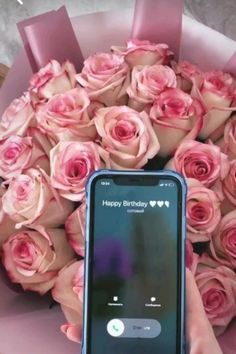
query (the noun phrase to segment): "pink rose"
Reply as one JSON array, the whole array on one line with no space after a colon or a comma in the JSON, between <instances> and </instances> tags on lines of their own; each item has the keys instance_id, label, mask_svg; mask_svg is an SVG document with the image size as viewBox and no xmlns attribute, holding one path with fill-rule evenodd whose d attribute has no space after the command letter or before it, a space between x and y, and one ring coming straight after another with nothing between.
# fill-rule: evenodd
<instances>
[{"instance_id":1,"label":"pink rose","mask_svg":"<svg viewBox=\"0 0 236 354\"><path fill-rule=\"evenodd\" d=\"M98 53L85 60L84 65L81 74L77 74L76 78L78 82L88 93L90 99L98 101L108 106L114 105L120 102L125 99L126 95L126 89L129 83L129 70L128 65L124 62L124 58L120 56L114 54L104 53Z\"/></svg>"},{"instance_id":2,"label":"pink rose","mask_svg":"<svg viewBox=\"0 0 236 354\"><path fill-rule=\"evenodd\" d=\"M90 119L94 118L94 115L95 117L97 111L101 108L104 108L105 106L104 104L98 101L94 100L92 101L91 101L89 106L88 109L88 114L90 118Z\"/></svg>"},{"instance_id":3,"label":"pink rose","mask_svg":"<svg viewBox=\"0 0 236 354\"><path fill-rule=\"evenodd\" d=\"M236 210L234 210L224 216L221 221L218 228L215 231L212 236L212 241L210 247L213 257L223 264L236 269Z\"/></svg>"},{"instance_id":4,"label":"pink rose","mask_svg":"<svg viewBox=\"0 0 236 354\"><path fill-rule=\"evenodd\" d=\"M229 169L229 162L227 156L221 152L219 147L212 144L206 144L191 140L181 143L176 151L174 157L167 164L165 168L175 170L187 178L193 178L198 180L207 187L213 186L218 179L223 180L228 173Z\"/></svg>"},{"instance_id":5,"label":"pink rose","mask_svg":"<svg viewBox=\"0 0 236 354\"><path fill-rule=\"evenodd\" d=\"M56 191L51 188L46 174L41 170L32 168L28 170L23 174L14 177L10 182L7 190L2 199L3 207L4 212L13 220L16 222L16 228L23 226L34 224L41 225L47 227L56 227L62 225L73 209L73 204L65 200L60 198Z\"/></svg>"},{"instance_id":6,"label":"pink rose","mask_svg":"<svg viewBox=\"0 0 236 354\"><path fill-rule=\"evenodd\" d=\"M5 111L0 121L0 140L6 139L12 135L24 136L27 129L30 125L34 124L34 111L32 107L30 98L28 92L26 94L17 99L13 100L9 107Z\"/></svg>"},{"instance_id":7,"label":"pink rose","mask_svg":"<svg viewBox=\"0 0 236 354\"><path fill-rule=\"evenodd\" d=\"M161 65L169 64L171 57L173 57L173 53L169 49L168 45L164 44L158 44L152 43L147 40L142 40L132 39L127 42L127 47L117 47L113 46L112 51L120 55L124 56L125 60L131 68L138 65L146 65L163 64Z\"/></svg>"},{"instance_id":8,"label":"pink rose","mask_svg":"<svg viewBox=\"0 0 236 354\"><path fill-rule=\"evenodd\" d=\"M223 201L222 206L221 205L223 214L225 214L230 211L235 209L236 207L236 160L232 160L230 163L230 169L224 180L222 182L221 186L223 194L225 198Z\"/></svg>"},{"instance_id":9,"label":"pink rose","mask_svg":"<svg viewBox=\"0 0 236 354\"><path fill-rule=\"evenodd\" d=\"M39 106L36 116L39 128L50 136L54 141L65 140L81 140L79 141L93 140L96 134L96 130L94 124L90 119L87 111L90 101L85 90L80 88L76 88L61 94L55 95L46 103Z\"/></svg>"},{"instance_id":10,"label":"pink rose","mask_svg":"<svg viewBox=\"0 0 236 354\"><path fill-rule=\"evenodd\" d=\"M66 334L67 338L75 342L81 342L83 308L82 304L83 300L83 282L84 266L83 261L77 261L64 268L60 271L58 276L54 287L52 291L52 295L55 301L61 304L61 308L68 322L60 327L62 332Z\"/></svg>"},{"instance_id":11,"label":"pink rose","mask_svg":"<svg viewBox=\"0 0 236 354\"><path fill-rule=\"evenodd\" d=\"M224 135L223 152L227 154L230 160L231 159L236 159L236 114L233 114L232 116L227 122L224 129Z\"/></svg>"},{"instance_id":12,"label":"pink rose","mask_svg":"<svg viewBox=\"0 0 236 354\"><path fill-rule=\"evenodd\" d=\"M177 77L177 79L178 87L184 91L185 92L190 93L193 85L193 79L197 76L203 72L198 67L198 66L191 63L187 61L181 61L177 62L171 61L171 65Z\"/></svg>"},{"instance_id":13,"label":"pink rose","mask_svg":"<svg viewBox=\"0 0 236 354\"><path fill-rule=\"evenodd\" d=\"M195 274L197 266L199 256L195 253L194 253L192 244L187 238L186 243L186 267L191 270L193 274Z\"/></svg>"},{"instance_id":14,"label":"pink rose","mask_svg":"<svg viewBox=\"0 0 236 354\"><path fill-rule=\"evenodd\" d=\"M205 311L210 322L214 328L217 335L222 334L232 319L236 314L236 277L234 272L227 267L218 264L208 256L206 254L200 258L195 279L202 298Z\"/></svg>"},{"instance_id":15,"label":"pink rose","mask_svg":"<svg viewBox=\"0 0 236 354\"><path fill-rule=\"evenodd\" d=\"M124 106L104 108L99 110L94 118L97 131L101 139L101 145L109 154L112 169L128 169L126 168L137 169L142 168L146 163L158 153L159 149L159 143L152 127L148 116L145 112L139 113L132 109Z\"/></svg>"},{"instance_id":16,"label":"pink rose","mask_svg":"<svg viewBox=\"0 0 236 354\"><path fill-rule=\"evenodd\" d=\"M162 92L156 99L150 111L150 117L153 123L155 132L160 143L160 149L159 154L162 156L167 156L174 152L175 148L184 140L195 139L197 136L202 126L203 112L204 114L203 108L199 101L191 98L191 96L177 88L169 88Z\"/></svg>"},{"instance_id":17,"label":"pink rose","mask_svg":"<svg viewBox=\"0 0 236 354\"><path fill-rule=\"evenodd\" d=\"M77 254L83 257L84 257L84 251L85 247L84 242L85 224L86 214L86 204L87 203L83 202L82 203L67 219L65 223L65 228L68 240L71 246Z\"/></svg>"},{"instance_id":18,"label":"pink rose","mask_svg":"<svg viewBox=\"0 0 236 354\"><path fill-rule=\"evenodd\" d=\"M6 190L2 187L0 185L0 257L1 255L2 245L6 240L9 236L16 232L15 227L15 222L9 218L9 216L3 211L2 204L2 198Z\"/></svg>"},{"instance_id":19,"label":"pink rose","mask_svg":"<svg viewBox=\"0 0 236 354\"><path fill-rule=\"evenodd\" d=\"M209 241L211 238L211 234L216 228L220 221L221 217L220 205L220 201L214 191L207 188L200 182L198 180L189 178L187 181L188 186L187 205L186 209L188 238L192 242L196 242Z\"/></svg>"},{"instance_id":20,"label":"pink rose","mask_svg":"<svg viewBox=\"0 0 236 354\"><path fill-rule=\"evenodd\" d=\"M5 179L9 179L16 176L26 169L37 166L49 168L49 161L43 150L32 141L34 140L30 137L24 137L24 138L17 136L13 135L8 138L4 140L0 141L0 177Z\"/></svg>"},{"instance_id":21,"label":"pink rose","mask_svg":"<svg viewBox=\"0 0 236 354\"><path fill-rule=\"evenodd\" d=\"M104 151L96 144L92 142L75 142L60 142L51 150L50 154L51 176L51 183L53 187L57 189L62 197L74 201L80 201L84 198L85 186L87 179L91 173L106 166L109 167L108 154Z\"/></svg>"},{"instance_id":22,"label":"pink rose","mask_svg":"<svg viewBox=\"0 0 236 354\"><path fill-rule=\"evenodd\" d=\"M204 118L204 124L199 135L202 139L206 139L211 134L219 128L229 117L233 108L231 110L231 105L235 97L234 81L231 75L218 71L214 71L212 72L204 73L194 80L194 84L192 92L193 96L201 100L206 110L206 114Z\"/></svg>"},{"instance_id":23,"label":"pink rose","mask_svg":"<svg viewBox=\"0 0 236 354\"><path fill-rule=\"evenodd\" d=\"M46 100L54 96L54 95L66 92L72 89L76 86L76 82L75 78L76 72L74 65L68 61L64 62L62 65L55 60L51 60L47 65L39 70L38 73L34 74L30 81L30 85L29 89L33 102L37 103L37 102L42 100Z\"/></svg>"},{"instance_id":24,"label":"pink rose","mask_svg":"<svg viewBox=\"0 0 236 354\"><path fill-rule=\"evenodd\" d=\"M47 229L48 238L36 231L30 230L29 229L14 234L8 238L6 242L3 245L3 263L10 278L13 283L20 283L24 290L36 291L43 295L54 286L58 271L74 258L74 254L67 241L64 230L60 229Z\"/></svg>"},{"instance_id":25,"label":"pink rose","mask_svg":"<svg viewBox=\"0 0 236 354\"><path fill-rule=\"evenodd\" d=\"M138 111L142 111L148 104L152 104L155 99L165 88L176 87L176 77L174 71L170 67L161 65L155 65L151 66L137 66L133 68L131 77L131 81L130 85L127 90L129 96L129 100L128 105L132 108Z\"/></svg>"}]
</instances>

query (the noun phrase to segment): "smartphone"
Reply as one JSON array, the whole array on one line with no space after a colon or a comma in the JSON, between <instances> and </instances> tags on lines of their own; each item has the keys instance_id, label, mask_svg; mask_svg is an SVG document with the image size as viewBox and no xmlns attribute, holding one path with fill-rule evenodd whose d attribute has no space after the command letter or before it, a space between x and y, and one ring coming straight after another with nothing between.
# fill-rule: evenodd
<instances>
[{"instance_id":1,"label":"smartphone","mask_svg":"<svg viewBox=\"0 0 236 354\"><path fill-rule=\"evenodd\" d=\"M111 171L106 170L95 173L91 176L87 185L87 212L84 303L84 321L82 354L180 354L184 352L185 263L185 203L186 189L184 181L181 176L173 172L163 171L152 172L142 171Z\"/></svg>"}]
</instances>

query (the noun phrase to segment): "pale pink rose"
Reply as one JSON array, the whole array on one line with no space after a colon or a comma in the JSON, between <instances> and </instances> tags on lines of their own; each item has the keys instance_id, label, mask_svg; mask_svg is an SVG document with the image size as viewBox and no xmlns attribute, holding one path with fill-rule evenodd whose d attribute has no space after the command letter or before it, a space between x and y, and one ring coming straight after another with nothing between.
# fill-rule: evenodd
<instances>
[{"instance_id":1,"label":"pale pink rose","mask_svg":"<svg viewBox=\"0 0 236 354\"><path fill-rule=\"evenodd\" d=\"M126 61L132 69L135 66L140 65L169 64L170 60L173 56L173 53L169 49L168 45L160 43L161 44L152 43L147 40L141 40L133 39L128 41L126 47L119 47L113 46L112 51L120 55L123 55Z\"/></svg>"},{"instance_id":2,"label":"pale pink rose","mask_svg":"<svg viewBox=\"0 0 236 354\"><path fill-rule=\"evenodd\" d=\"M13 283L20 283L24 290L38 291L42 296L53 287L56 281L57 275L60 270L74 258L74 253L67 241L64 230L60 229L48 229L47 232L48 237L46 237L39 232L28 229L14 234L8 238L6 242L3 245L3 264L10 278Z\"/></svg>"},{"instance_id":3,"label":"pale pink rose","mask_svg":"<svg viewBox=\"0 0 236 354\"><path fill-rule=\"evenodd\" d=\"M75 342L81 342L82 325L83 311L83 283L84 265L83 261L77 261L62 269L59 273L54 287L52 291L52 295L55 301L61 304L61 308L68 322L64 325L61 326L62 333L65 333L68 338L69 339Z\"/></svg>"},{"instance_id":4,"label":"pale pink rose","mask_svg":"<svg viewBox=\"0 0 236 354\"><path fill-rule=\"evenodd\" d=\"M30 125L34 124L34 111L32 107L30 97L28 93L27 93L17 99L14 99L7 109L5 111L0 121L0 140L5 139L13 135L24 136L27 129Z\"/></svg>"},{"instance_id":5,"label":"pale pink rose","mask_svg":"<svg viewBox=\"0 0 236 354\"><path fill-rule=\"evenodd\" d=\"M113 106L115 107L104 108L99 110L94 118L97 131L101 139L101 145L109 154L112 169L128 169L126 168L137 169L142 168L146 163L158 153L159 149L159 143L151 124L149 117L145 112L139 113L132 109L126 106Z\"/></svg>"},{"instance_id":6,"label":"pale pink rose","mask_svg":"<svg viewBox=\"0 0 236 354\"><path fill-rule=\"evenodd\" d=\"M65 223L65 228L68 240L71 246L77 254L83 257L84 257L84 252L85 248L84 241L85 228L86 210L86 204L84 200L81 205L68 217Z\"/></svg>"},{"instance_id":7,"label":"pale pink rose","mask_svg":"<svg viewBox=\"0 0 236 354\"><path fill-rule=\"evenodd\" d=\"M235 209L236 207L236 160L232 160L231 162L230 160L230 169L224 180L222 182L221 186L223 194L225 198L221 206L223 214L225 214L230 211Z\"/></svg>"},{"instance_id":8,"label":"pale pink rose","mask_svg":"<svg viewBox=\"0 0 236 354\"><path fill-rule=\"evenodd\" d=\"M3 211L2 202L2 198L4 194L6 191L6 189L1 186L0 187L0 257L1 255L2 245L9 236L16 232L15 227L15 222L9 218L9 216Z\"/></svg>"},{"instance_id":9,"label":"pale pink rose","mask_svg":"<svg viewBox=\"0 0 236 354\"><path fill-rule=\"evenodd\" d=\"M190 93L193 85L193 79L197 76L202 73L202 72L198 66L191 63L187 61L179 61L178 63L172 60L171 65L177 77L178 88L179 87L181 89L185 92Z\"/></svg>"},{"instance_id":10,"label":"pale pink rose","mask_svg":"<svg viewBox=\"0 0 236 354\"><path fill-rule=\"evenodd\" d=\"M36 118L40 129L51 137L54 141L65 140L75 140L84 141L93 140L96 134L96 130L94 124L88 116L88 109L90 101L85 90L80 88L76 88L61 94L55 95L46 103L40 105L36 113Z\"/></svg>"},{"instance_id":11,"label":"pale pink rose","mask_svg":"<svg viewBox=\"0 0 236 354\"><path fill-rule=\"evenodd\" d=\"M16 176L21 173L26 169L37 166L44 167L47 163L47 171L49 168L49 159L45 155L44 151L38 146L33 142L33 138L29 137L21 137L13 135L8 138L4 140L0 141L0 177L5 179L9 179Z\"/></svg>"},{"instance_id":12,"label":"pale pink rose","mask_svg":"<svg viewBox=\"0 0 236 354\"><path fill-rule=\"evenodd\" d=\"M187 238L186 243L186 267L191 270L194 275L195 273L197 268L198 258L199 258L198 254L194 253L192 244Z\"/></svg>"},{"instance_id":13,"label":"pale pink rose","mask_svg":"<svg viewBox=\"0 0 236 354\"><path fill-rule=\"evenodd\" d=\"M194 83L192 91L192 95L197 98L201 100L206 110L206 114L204 118L204 122L203 127L199 135L202 139L206 139L223 124L229 117L233 109L231 106L233 103L235 96L235 85L234 80L230 74L227 74L220 71L214 71L212 72L204 73L194 80Z\"/></svg>"},{"instance_id":14,"label":"pale pink rose","mask_svg":"<svg viewBox=\"0 0 236 354\"><path fill-rule=\"evenodd\" d=\"M35 224L47 227L56 227L62 225L73 209L73 204L59 197L58 193L50 186L49 179L45 173L41 170L31 168L33 169L26 170L24 174L19 175L13 178L10 182L7 190L2 199L3 207L4 212L13 220L16 222L16 228L23 226Z\"/></svg>"},{"instance_id":15,"label":"pale pink rose","mask_svg":"<svg viewBox=\"0 0 236 354\"><path fill-rule=\"evenodd\" d=\"M29 89L33 102L36 103L42 100L46 100L54 96L54 95L66 92L72 89L76 86L76 82L75 78L76 72L74 65L68 61L67 61L62 64L55 60L51 60L46 66L42 68L35 74L33 76L30 81L30 85Z\"/></svg>"},{"instance_id":16,"label":"pale pink rose","mask_svg":"<svg viewBox=\"0 0 236 354\"><path fill-rule=\"evenodd\" d=\"M228 156L230 160L232 159L236 159L236 114L234 114L227 122L224 129L224 137L222 149Z\"/></svg>"},{"instance_id":17,"label":"pale pink rose","mask_svg":"<svg viewBox=\"0 0 236 354\"><path fill-rule=\"evenodd\" d=\"M196 242L209 241L211 238L211 234L216 228L221 220L220 201L215 192L205 187L202 183L195 179L189 178L187 181L188 189L186 211L187 223L188 239L192 242Z\"/></svg>"},{"instance_id":18,"label":"pale pink rose","mask_svg":"<svg viewBox=\"0 0 236 354\"><path fill-rule=\"evenodd\" d=\"M198 266L195 279L202 298L205 311L210 322L215 330L215 333L218 335L224 332L224 331L230 322L236 315L236 276L233 270L219 264L206 255L203 255L199 260Z\"/></svg>"},{"instance_id":19,"label":"pale pink rose","mask_svg":"<svg viewBox=\"0 0 236 354\"><path fill-rule=\"evenodd\" d=\"M214 185L218 179L223 180L229 172L229 162L227 156L221 152L219 147L212 144L206 144L190 140L192 141L186 141L180 144L180 145L176 151L174 157L167 164L165 168L173 169L187 178L193 178L198 180L207 187L210 187Z\"/></svg>"},{"instance_id":20,"label":"pale pink rose","mask_svg":"<svg viewBox=\"0 0 236 354\"><path fill-rule=\"evenodd\" d=\"M92 172L101 168L110 166L107 153L100 148L100 146L92 142L72 142L60 142L51 150L50 154L51 176L51 183L53 187L57 189L62 197L74 201L80 201L84 198L85 186L87 179Z\"/></svg>"},{"instance_id":21,"label":"pale pink rose","mask_svg":"<svg viewBox=\"0 0 236 354\"><path fill-rule=\"evenodd\" d=\"M96 113L100 108L104 108L105 106L104 104L98 101L94 100L92 101L91 101L89 106L88 109L88 114L91 120L92 119L93 119L96 114Z\"/></svg>"},{"instance_id":22,"label":"pale pink rose","mask_svg":"<svg viewBox=\"0 0 236 354\"><path fill-rule=\"evenodd\" d=\"M152 66L135 66L132 71L131 77L131 81L130 85L127 89L127 91L129 98L128 106L139 111L143 111L148 104L152 104L157 96L166 88L176 87L177 83L176 80L176 76L174 72L170 67L161 65L154 65Z\"/></svg>"},{"instance_id":23,"label":"pale pink rose","mask_svg":"<svg viewBox=\"0 0 236 354\"><path fill-rule=\"evenodd\" d=\"M91 56L85 60L83 69L81 73L76 75L76 79L81 86L85 88L91 100L95 100L105 104L105 105L109 106L117 104L125 99L126 99L126 90L129 83L129 67L125 62L123 57L114 54L104 53L98 53Z\"/></svg>"},{"instance_id":24,"label":"pale pink rose","mask_svg":"<svg viewBox=\"0 0 236 354\"><path fill-rule=\"evenodd\" d=\"M212 241L210 245L211 252L214 258L223 264L236 269L236 210L233 210L224 216L221 221L218 227L215 231L212 236Z\"/></svg>"},{"instance_id":25,"label":"pale pink rose","mask_svg":"<svg viewBox=\"0 0 236 354\"><path fill-rule=\"evenodd\" d=\"M159 154L162 156L167 156L173 152L183 140L195 139L197 136L202 126L204 110L200 102L178 88L169 88L162 92L156 99L150 111L150 117L153 123L153 126L160 144L160 149Z\"/></svg>"}]
</instances>

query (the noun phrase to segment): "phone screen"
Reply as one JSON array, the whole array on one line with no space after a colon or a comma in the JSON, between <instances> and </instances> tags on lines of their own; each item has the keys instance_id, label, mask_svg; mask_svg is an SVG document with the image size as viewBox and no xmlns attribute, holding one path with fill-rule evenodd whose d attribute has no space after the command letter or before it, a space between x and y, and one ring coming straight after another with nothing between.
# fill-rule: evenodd
<instances>
[{"instance_id":1,"label":"phone screen","mask_svg":"<svg viewBox=\"0 0 236 354\"><path fill-rule=\"evenodd\" d=\"M157 179L150 181L143 176L141 184L129 183L127 179L116 179L112 177L97 178L94 184L92 193L90 235L90 258L89 277L87 331L88 340L87 342L88 354L102 354L106 353L119 354L175 354L179 353L179 329L181 298L180 286L181 280L181 185L179 181L169 178Z\"/></svg>"}]
</instances>

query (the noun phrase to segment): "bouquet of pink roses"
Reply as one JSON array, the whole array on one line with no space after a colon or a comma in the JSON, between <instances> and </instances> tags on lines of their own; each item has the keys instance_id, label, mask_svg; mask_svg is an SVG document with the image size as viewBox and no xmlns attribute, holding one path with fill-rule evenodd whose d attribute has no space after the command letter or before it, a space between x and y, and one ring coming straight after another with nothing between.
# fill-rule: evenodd
<instances>
[{"instance_id":1,"label":"bouquet of pink roses","mask_svg":"<svg viewBox=\"0 0 236 354\"><path fill-rule=\"evenodd\" d=\"M200 292L206 313L216 333L221 334L236 315L236 118L236 82L234 76L222 71L206 71L188 61L175 61L173 53L167 44L154 43L147 40L130 40L125 47L112 46L111 51L94 53L85 60L82 68L78 73L71 61L60 63L54 58L31 77L27 92L15 100L5 109L0 122L0 175L2 179L0 204L1 208L0 231L1 261L11 281L20 284L24 290L36 291L43 295L50 291L54 299L59 302L67 320L61 329L72 341L79 341L81 336L82 316L84 238L85 212L85 186L88 176L94 171L101 168L123 169L166 168L175 170L185 177L188 185L187 208L187 265L193 272Z\"/></svg>"}]
</instances>

